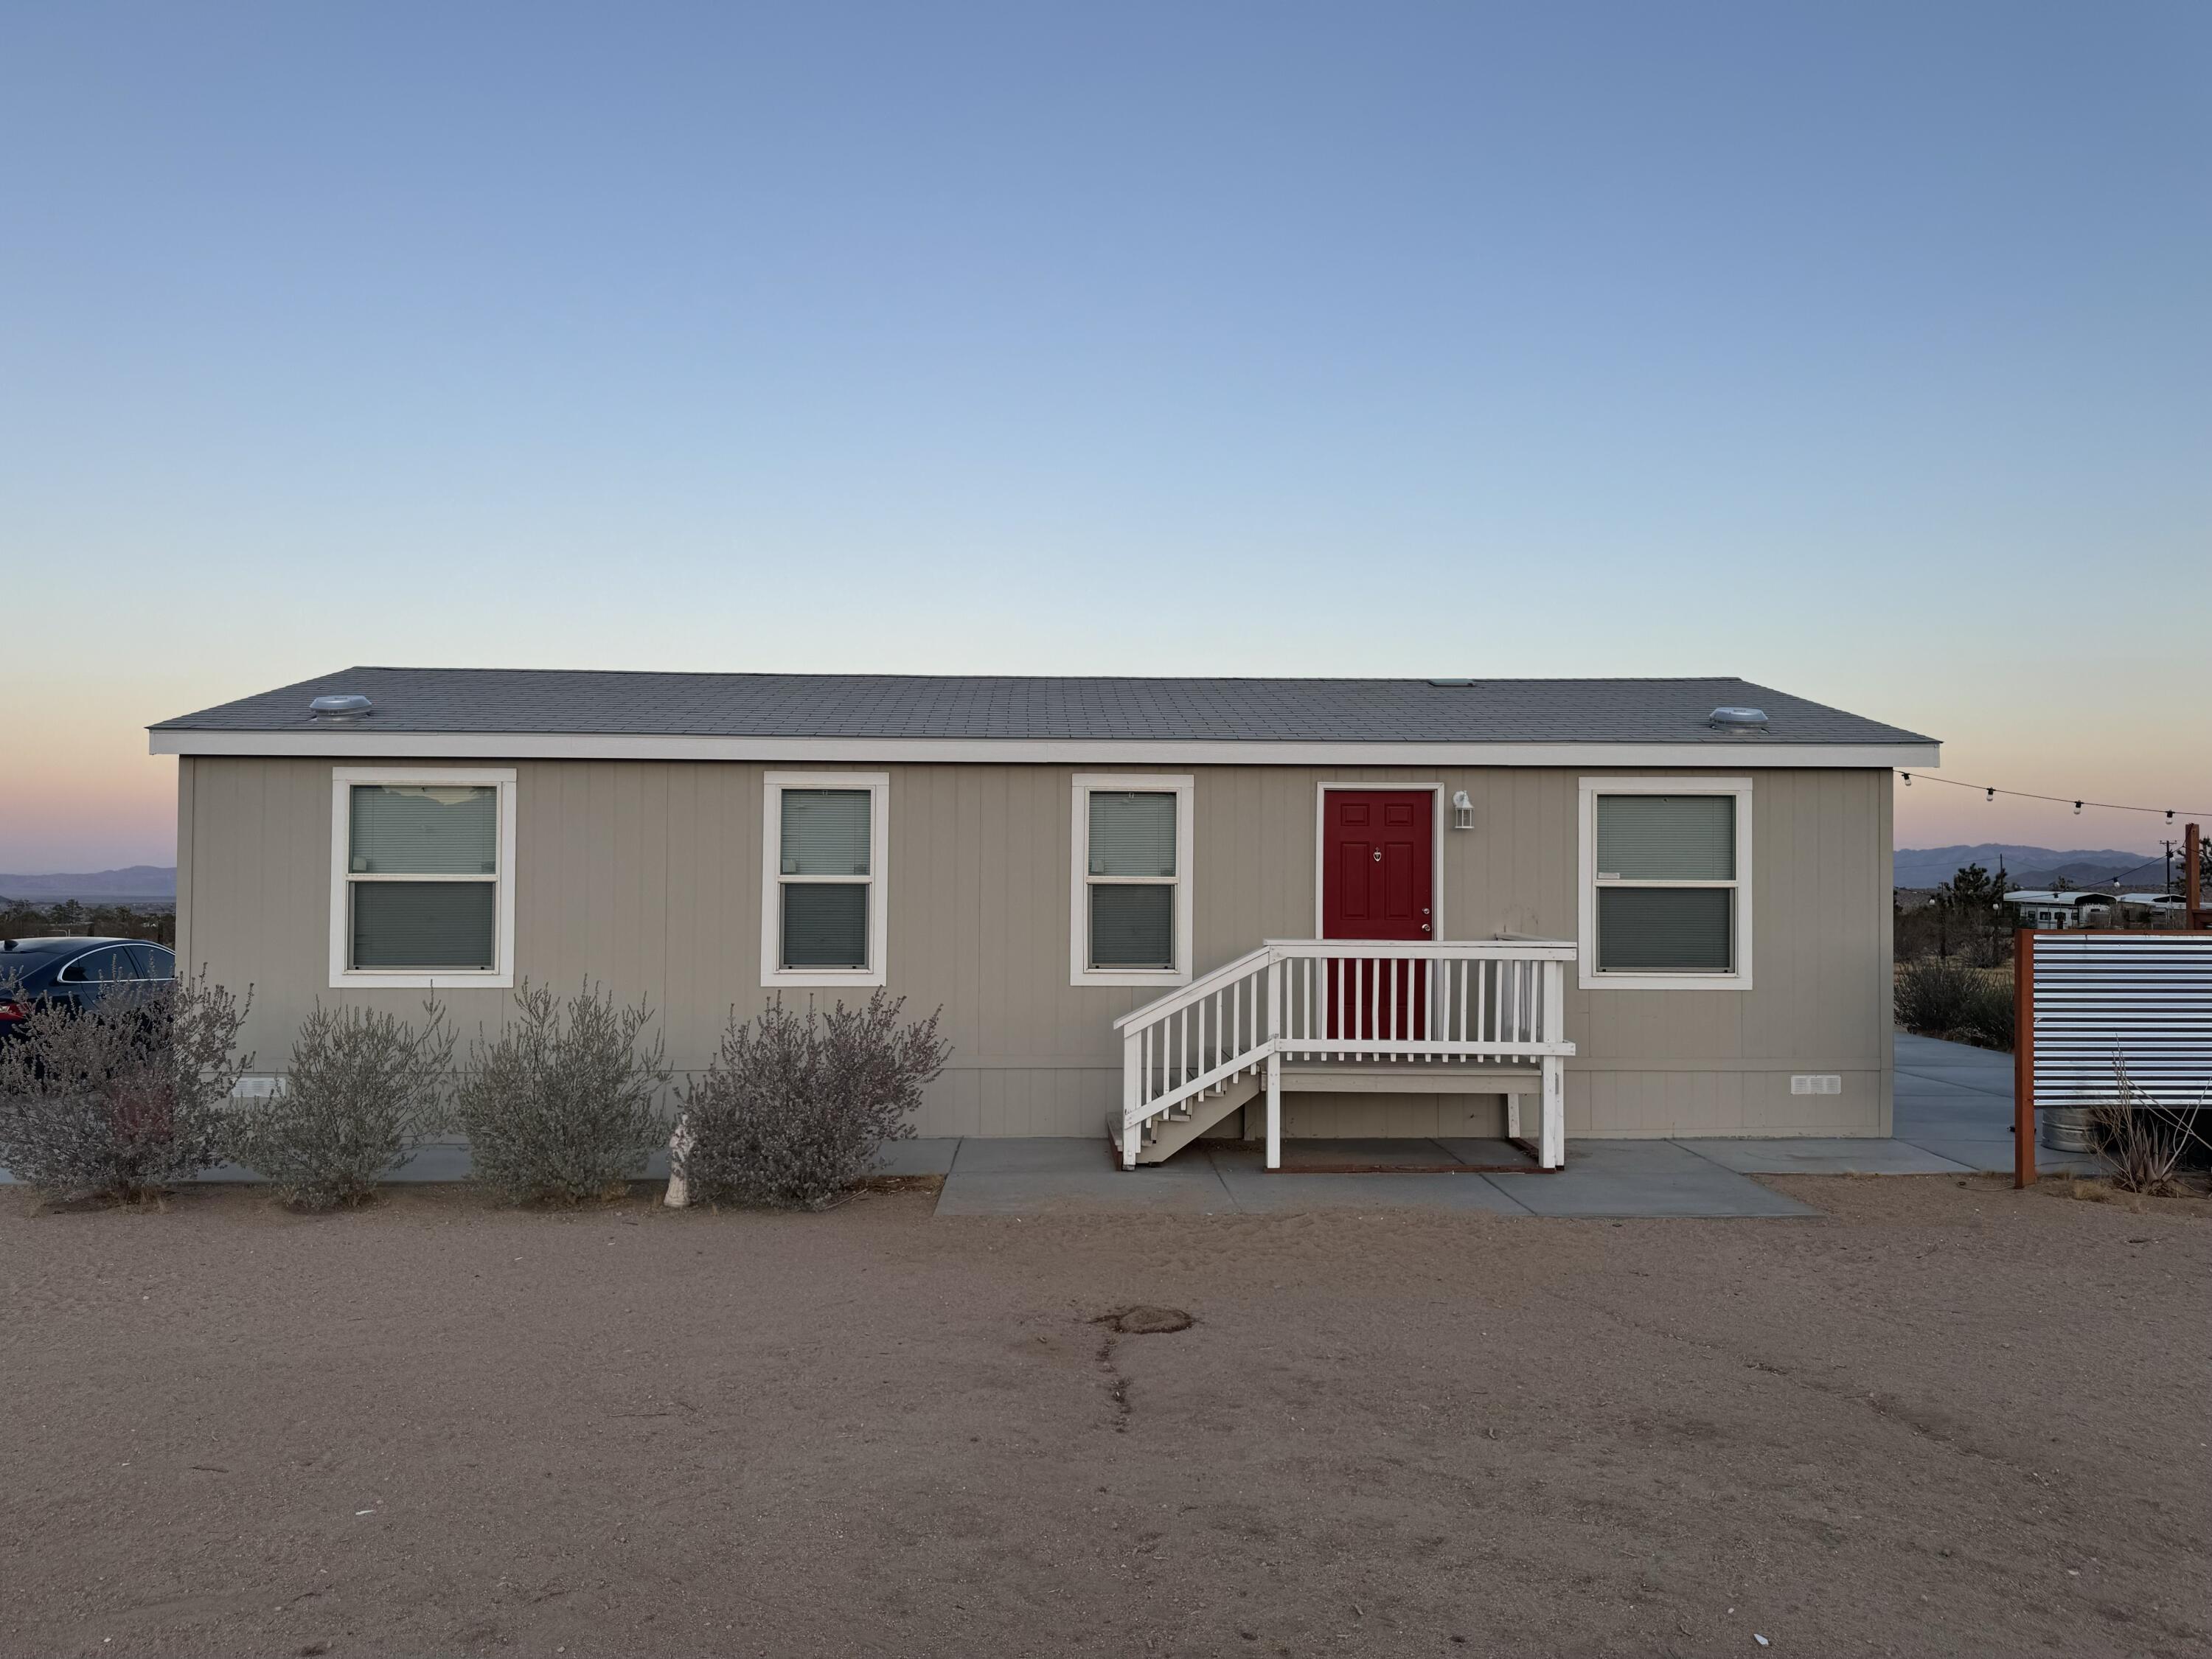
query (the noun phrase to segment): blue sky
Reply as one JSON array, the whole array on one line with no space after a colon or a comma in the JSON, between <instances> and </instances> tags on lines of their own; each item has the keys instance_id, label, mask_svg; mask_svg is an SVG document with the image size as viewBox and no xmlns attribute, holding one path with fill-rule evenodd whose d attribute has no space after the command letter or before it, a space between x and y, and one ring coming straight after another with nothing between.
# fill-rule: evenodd
<instances>
[{"instance_id":1,"label":"blue sky","mask_svg":"<svg viewBox=\"0 0 2212 1659\"><path fill-rule=\"evenodd\" d=\"M0 21L0 522L18 685L83 685L7 723L0 871L168 860L173 764L143 756L146 721L348 662L975 672L1743 674L1947 738L1947 772L2026 788L2212 808L2212 708L2202 672L2212 519L2212 9L2201 5L437 6L18 7ZM1899 838L2140 846L2161 825L1936 803L1913 791Z\"/></svg>"}]
</instances>

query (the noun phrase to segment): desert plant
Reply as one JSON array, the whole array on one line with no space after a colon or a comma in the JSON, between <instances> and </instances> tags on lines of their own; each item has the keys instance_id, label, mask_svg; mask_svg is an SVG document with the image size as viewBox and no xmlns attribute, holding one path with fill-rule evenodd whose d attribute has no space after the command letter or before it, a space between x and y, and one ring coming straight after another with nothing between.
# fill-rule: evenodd
<instances>
[{"instance_id":1,"label":"desert plant","mask_svg":"<svg viewBox=\"0 0 2212 1659\"><path fill-rule=\"evenodd\" d=\"M670 1075L659 1036L645 1048L639 1041L653 1018L645 1002L618 1008L609 994L588 983L564 1006L550 987L532 988L526 980L514 993L515 1015L495 1038L478 1034L454 1091L453 1118L469 1138L476 1176L515 1201L579 1202L605 1195L631 1176L668 1131L655 1106Z\"/></svg>"},{"instance_id":2,"label":"desert plant","mask_svg":"<svg viewBox=\"0 0 2212 1659\"><path fill-rule=\"evenodd\" d=\"M1911 1032L2009 1051L2015 1039L2014 990L2008 973L1977 969L1960 962L1938 958L1905 963L1897 970L1893 1004L1898 1022Z\"/></svg>"},{"instance_id":3,"label":"desert plant","mask_svg":"<svg viewBox=\"0 0 2212 1659\"><path fill-rule=\"evenodd\" d=\"M2113 1061L2114 1087L2112 1093L2092 1103L2087 1112L2097 1150L2113 1188L2152 1195L2170 1195L2184 1190L2176 1175L2192 1148L2212 1151L2212 1144L2201 1127L2212 1104L2212 1091L2203 1091L2188 1105L2175 1105L2134 1083L2124 1058L2116 1053Z\"/></svg>"},{"instance_id":4,"label":"desert plant","mask_svg":"<svg viewBox=\"0 0 2212 1659\"><path fill-rule=\"evenodd\" d=\"M267 1178L287 1204L319 1210L364 1200L384 1175L408 1161L419 1144L441 1127L441 1106L456 1038L435 1000L428 1000L421 1028L390 1013L355 1007L327 1008L318 1003L295 1037L286 1073L276 1091L265 1097L234 1103L226 1119L222 1143L228 1157Z\"/></svg>"},{"instance_id":5,"label":"desert plant","mask_svg":"<svg viewBox=\"0 0 2212 1659\"><path fill-rule=\"evenodd\" d=\"M96 1195L120 1200L149 1197L210 1166L219 1159L222 1107L253 1057L237 1052L237 1040L251 1006L211 981L204 971L172 982L118 982L88 1008L62 1000L31 999L12 1038L0 1047L0 1166L50 1198Z\"/></svg>"},{"instance_id":6,"label":"desert plant","mask_svg":"<svg viewBox=\"0 0 2212 1659\"><path fill-rule=\"evenodd\" d=\"M684 1116L675 1145L675 1175L690 1200L823 1208L866 1175L884 1140L908 1137L926 1086L942 1073L951 1047L938 1036L938 1016L902 1024L902 1001L879 989L859 1009L840 1003L825 1015L810 1000L803 1015L774 999L754 1021L740 1023L733 1012L716 1055L683 1095Z\"/></svg>"}]
</instances>

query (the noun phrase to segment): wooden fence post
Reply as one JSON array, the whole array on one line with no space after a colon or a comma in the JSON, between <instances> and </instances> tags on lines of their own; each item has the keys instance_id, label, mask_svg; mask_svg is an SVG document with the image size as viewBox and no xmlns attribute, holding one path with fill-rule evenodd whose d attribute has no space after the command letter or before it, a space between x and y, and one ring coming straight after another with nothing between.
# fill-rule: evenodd
<instances>
[{"instance_id":1,"label":"wooden fence post","mask_svg":"<svg viewBox=\"0 0 2212 1659\"><path fill-rule=\"evenodd\" d=\"M2032 1186L2037 1179L2036 1132L2033 1077L2033 929L2022 928L2016 931L2014 965L2015 1065L2014 1090L2014 1183L2017 1189Z\"/></svg>"},{"instance_id":2,"label":"wooden fence post","mask_svg":"<svg viewBox=\"0 0 2212 1659\"><path fill-rule=\"evenodd\" d=\"M2192 931L2212 926L2212 916L2204 912L2201 869L2202 847L2200 825L2191 822L2185 829L2185 929Z\"/></svg>"}]
</instances>

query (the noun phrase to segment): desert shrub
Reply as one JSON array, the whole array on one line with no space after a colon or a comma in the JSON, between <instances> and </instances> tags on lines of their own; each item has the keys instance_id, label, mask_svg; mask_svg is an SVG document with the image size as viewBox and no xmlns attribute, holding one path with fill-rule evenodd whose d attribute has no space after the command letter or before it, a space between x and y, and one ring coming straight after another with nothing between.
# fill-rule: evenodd
<instances>
[{"instance_id":1,"label":"desert shrub","mask_svg":"<svg viewBox=\"0 0 2212 1659\"><path fill-rule=\"evenodd\" d=\"M2124 1059L2115 1054L2113 1090L2087 1109L2098 1152L2112 1186L2124 1191L2155 1195L2173 1195L2185 1190L2177 1176L2186 1160L2212 1150L2203 1127L2212 1109L2212 1091L2203 1091L2187 1104L2175 1104L2140 1087L2132 1080Z\"/></svg>"},{"instance_id":2,"label":"desert shrub","mask_svg":"<svg viewBox=\"0 0 2212 1659\"><path fill-rule=\"evenodd\" d=\"M938 1036L938 1017L901 1024L903 1002L878 989L857 1010L840 1003L825 1015L810 1000L803 1015L774 999L752 1022L740 1023L733 1012L714 1060L683 1094L683 1127L677 1139L676 1170L690 1200L822 1208L865 1176L884 1140L911 1136L910 1119L927 1085L942 1073L951 1048Z\"/></svg>"},{"instance_id":3,"label":"desert shrub","mask_svg":"<svg viewBox=\"0 0 2212 1659\"><path fill-rule=\"evenodd\" d=\"M515 1015L494 1039L478 1036L462 1069L453 1097L453 1119L469 1138L476 1176L515 1201L579 1202L605 1195L629 1178L668 1132L655 1104L670 1076L659 1036L645 1048L639 1042L653 1017L645 1003L617 1008L610 994L588 984L564 1005L550 988L533 988L526 981L514 993Z\"/></svg>"},{"instance_id":4,"label":"desert shrub","mask_svg":"<svg viewBox=\"0 0 2212 1659\"><path fill-rule=\"evenodd\" d=\"M112 987L97 1004L82 1010L64 1000L32 1000L11 1040L0 1044L0 1165L46 1196L139 1199L156 1194L217 1163L224 1103L253 1057L237 1053L237 1039L251 1005L251 990L243 1003L202 973L170 982L125 982Z\"/></svg>"},{"instance_id":5,"label":"desert shrub","mask_svg":"<svg viewBox=\"0 0 2212 1659\"><path fill-rule=\"evenodd\" d=\"M419 1028L396 1015L356 1007L326 1008L318 1003L295 1037L286 1073L276 1092L263 1098L234 1102L227 1117L222 1141L228 1157L269 1179L283 1201L307 1209L325 1209L368 1199L381 1177L411 1158L416 1147L441 1127L441 1103L456 1038L434 1000L424 1003L425 1024Z\"/></svg>"},{"instance_id":6,"label":"desert shrub","mask_svg":"<svg viewBox=\"0 0 2212 1659\"><path fill-rule=\"evenodd\" d=\"M1905 963L1898 969L1893 993L1898 1023L1914 1033L2010 1051L2014 1041L2014 992L2008 972L1984 970L1954 961L1937 958Z\"/></svg>"}]
</instances>

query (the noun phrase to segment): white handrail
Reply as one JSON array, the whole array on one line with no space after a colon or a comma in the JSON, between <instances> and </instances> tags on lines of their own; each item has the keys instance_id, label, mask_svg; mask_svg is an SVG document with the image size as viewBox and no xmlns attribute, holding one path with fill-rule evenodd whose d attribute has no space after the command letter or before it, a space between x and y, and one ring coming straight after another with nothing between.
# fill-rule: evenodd
<instances>
[{"instance_id":1,"label":"white handrail","mask_svg":"<svg viewBox=\"0 0 2212 1659\"><path fill-rule=\"evenodd\" d=\"M1159 1012L1170 1012L1200 997L1267 957L1273 942L1269 942L1232 961L1211 970L1186 985L1176 988L1114 1020L1112 1028L1119 1031L1133 1023L1146 1020Z\"/></svg>"}]
</instances>

